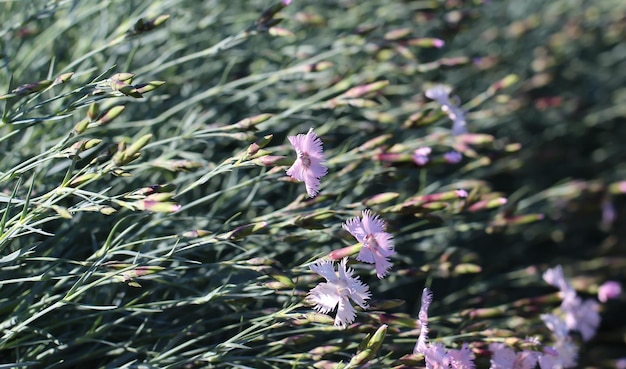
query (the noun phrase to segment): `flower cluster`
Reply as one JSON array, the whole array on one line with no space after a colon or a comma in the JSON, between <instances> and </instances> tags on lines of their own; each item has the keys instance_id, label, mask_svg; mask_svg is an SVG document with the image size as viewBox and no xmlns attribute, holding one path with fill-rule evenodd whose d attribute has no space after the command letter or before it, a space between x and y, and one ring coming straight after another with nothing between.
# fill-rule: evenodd
<instances>
[{"instance_id":1,"label":"flower cluster","mask_svg":"<svg viewBox=\"0 0 626 369\"><path fill-rule=\"evenodd\" d=\"M343 328L354 321L356 313L354 309L349 303L349 298L362 308L368 308L365 302L370 296L368 287L352 275L353 271L347 268L347 258L343 252L335 252L330 255L341 255L341 262L336 275L330 261L322 259L311 265L312 270L325 278L327 282L321 284L309 291L308 300L315 304L314 308L322 313L328 313L338 306L334 325ZM356 260L374 265L378 278L383 278L391 267L389 257L395 254L392 235L385 231L385 222L366 208L362 213L362 218L351 218L343 224L343 228L353 235L361 245ZM354 247L348 247L348 252L352 251Z\"/></svg>"},{"instance_id":2,"label":"flower cluster","mask_svg":"<svg viewBox=\"0 0 626 369\"><path fill-rule=\"evenodd\" d=\"M581 335L584 341L588 341L594 336L600 321L600 317L598 312L599 304L595 301L590 299L582 300L577 294L575 290L565 278L561 266L556 267L548 270L543 274L543 279L549 284L559 289L562 298L562 302L560 307L565 317L565 324L570 331L578 331Z\"/></svg>"}]
</instances>

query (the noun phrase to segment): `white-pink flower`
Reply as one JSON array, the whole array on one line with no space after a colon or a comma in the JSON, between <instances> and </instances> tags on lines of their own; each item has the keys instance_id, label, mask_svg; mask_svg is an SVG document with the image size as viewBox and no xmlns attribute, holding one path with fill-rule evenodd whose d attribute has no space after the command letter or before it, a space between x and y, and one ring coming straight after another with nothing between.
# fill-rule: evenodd
<instances>
[{"instance_id":1,"label":"white-pink flower","mask_svg":"<svg viewBox=\"0 0 626 369\"><path fill-rule=\"evenodd\" d=\"M565 322L568 328L580 332L584 341L589 341L595 334L601 319L598 311L599 309L599 305L596 301L589 299L583 301L582 299L574 294L575 295L569 294L563 299L561 306L562 311L565 313Z\"/></svg>"},{"instance_id":2,"label":"white-pink flower","mask_svg":"<svg viewBox=\"0 0 626 369\"><path fill-rule=\"evenodd\" d=\"M460 349L450 349L448 352L449 357L450 367L456 369L475 369L474 358L474 354L469 348L468 344L464 343Z\"/></svg>"},{"instance_id":3,"label":"white-pink flower","mask_svg":"<svg viewBox=\"0 0 626 369\"><path fill-rule=\"evenodd\" d=\"M431 344L428 339L428 309L432 301L432 293L428 288L424 288L421 297L421 306L418 315L418 320L420 324L420 333L413 351L414 354L423 354L424 356L427 369L475 369L474 356L468 345L465 342L460 349L447 349L443 344L439 343Z\"/></svg>"},{"instance_id":4,"label":"white-pink flower","mask_svg":"<svg viewBox=\"0 0 626 369\"><path fill-rule=\"evenodd\" d=\"M327 280L319 284L310 291L308 295L308 300L315 304L314 308L321 313L325 314L333 310L337 307L337 313L335 318L334 325L344 328L349 324L353 322L356 316L356 312L349 299L364 309L368 307L366 301L370 298L370 294L368 286L361 282L358 278L353 276L353 270L347 267L347 258L344 258L339 264L337 272L335 271L334 264L328 260L322 259L310 265L310 269Z\"/></svg>"},{"instance_id":5,"label":"white-pink flower","mask_svg":"<svg viewBox=\"0 0 626 369\"><path fill-rule=\"evenodd\" d=\"M428 311L429 307L432 302L432 293L428 288L424 288L422 292L421 299L421 303L420 310L418 314L418 320L420 324L420 333L418 339L414 348L414 354L420 353L424 353L427 347L428 343Z\"/></svg>"},{"instance_id":6,"label":"white-pink flower","mask_svg":"<svg viewBox=\"0 0 626 369\"><path fill-rule=\"evenodd\" d=\"M349 219L342 227L353 235L363 246L357 256L357 260L368 263L374 263L378 278L381 279L386 275L391 267L391 263L389 261L389 257L395 254L393 238L391 234L385 232L385 222L373 213L367 209L362 211L362 219L356 218Z\"/></svg>"},{"instance_id":7,"label":"white-pink flower","mask_svg":"<svg viewBox=\"0 0 626 369\"><path fill-rule=\"evenodd\" d=\"M538 352L525 350L516 353L514 350L502 343L491 343L488 350L492 351L492 357L490 361L491 364L490 369L534 369L538 359Z\"/></svg>"},{"instance_id":8,"label":"white-pink flower","mask_svg":"<svg viewBox=\"0 0 626 369\"><path fill-rule=\"evenodd\" d=\"M549 329L552 331L555 341L553 345L544 348L544 352L539 354L539 364L542 369L569 368L576 366L577 363L578 349L576 345L572 340L568 333L568 328L565 322L558 317L552 314L542 314L541 318Z\"/></svg>"},{"instance_id":9,"label":"white-pink flower","mask_svg":"<svg viewBox=\"0 0 626 369\"><path fill-rule=\"evenodd\" d=\"M544 281L560 290L562 295L567 295L573 293L575 294L575 291L568 281L565 278L562 268L559 264L558 266L549 269L544 272L543 277Z\"/></svg>"},{"instance_id":10,"label":"white-pink flower","mask_svg":"<svg viewBox=\"0 0 626 369\"><path fill-rule=\"evenodd\" d=\"M449 96L451 89L449 86L441 85L435 85L425 91L425 95L429 98L438 102L441 106L442 111L446 113L453 122L452 135L456 136L467 133L465 114L463 110L459 106L459 101L452 101Z\"/></svg>"},{"instance_id":11,"label":"white-pink flower","mask_svg":"<svg viewBox=\"0 0 626 369\"><path fill-rule=\"evenodd\" d=\"M328 171L325 165L325 160L323 152L322 143L319 137L315 134L312 128L305 134L299 134L295 136L289 136L288 138L294 149L297 157L294 163L286 172L289 176L299 181L304 182L309 197L314 197L318 194L320 185L320 178L326 175Z\"/></svg>"}]
</instances>

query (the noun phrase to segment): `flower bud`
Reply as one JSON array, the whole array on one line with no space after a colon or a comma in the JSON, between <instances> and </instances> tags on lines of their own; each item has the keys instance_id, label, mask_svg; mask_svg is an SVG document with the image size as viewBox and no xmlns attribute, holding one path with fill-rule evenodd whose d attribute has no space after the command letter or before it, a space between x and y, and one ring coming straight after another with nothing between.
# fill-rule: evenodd
<instances>
[{"instance_id":1,"label":"flower bud","mask_svg":"<svg viewBox=\"0 0 626 369\"><path fill-rule=\"evenodd\" d=\"M139 94L142 95L148 92L152 91L166 83L165 81L149 81L151 82L138 84L134 86L135 91Z\"/></svg>"},{"instance_id":2,"label":"flower bud","mask_svg":"<svg viewBox=\"0 0 626 369\"><path fill-rule=\"evenodd\" d=\"M99 126L108 124L118 117L124 110L126 108L122 105L118 105L109 109L106 113L99 117L99 119L95 121L95 125Z\"/></svg>"},{"instance_id":3,"label":"flower bud","mask_svg":"<svg viewBox=\"0 0 626 369\"><path fill-rule=\"evenodd\" d=\"M273 114L260 114L255 116L246 118L236 123L235 122L235 127L239 128L243 130L252 130L256 129L255 126L259 124L268 120L273 117Z\"/></svg>"},{"instance_id":4,"label":"flower bud","mask_svg":"<svg viewBox=\"0 0 626 369\"><path fill-rule=\"evenodd\" d=\"M57 85L65 83L71 79L74 73L73 72L69 72L60 75L56 77L52 85L54 86Z\"/></svg>"}]
</instances>

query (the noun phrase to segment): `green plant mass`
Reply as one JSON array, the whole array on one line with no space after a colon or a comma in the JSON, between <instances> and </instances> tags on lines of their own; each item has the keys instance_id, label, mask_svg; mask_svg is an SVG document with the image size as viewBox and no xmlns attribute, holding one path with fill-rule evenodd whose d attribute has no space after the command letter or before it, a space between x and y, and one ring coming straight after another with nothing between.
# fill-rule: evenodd
<instances>
[{"instance_id":1,"label":"green plant mass","mask_svg":"<svg viewBox=\"0 0 626 369\"><path fill-rule=\"evenodd\" d=\"M351 0L214 0L96 1L35 0L0 3L0 368L338 368L511 369L626 368L626 294L626 222L626 124L626 5L623 1Z\"/></svg>"}]
</instances>

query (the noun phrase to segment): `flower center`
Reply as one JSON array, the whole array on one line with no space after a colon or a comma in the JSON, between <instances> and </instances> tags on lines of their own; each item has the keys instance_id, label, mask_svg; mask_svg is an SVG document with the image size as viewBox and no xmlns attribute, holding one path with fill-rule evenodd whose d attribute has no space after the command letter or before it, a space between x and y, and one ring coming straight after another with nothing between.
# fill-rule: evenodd
<instances>
[{"instance_id":1,"label":"flower center","mask_svg":"<svg viewBox=\"0 0 626 369\"><path fill-rule=\"evenodd\" d=\"M311 160L308 154L303 152L300 158L302 162L305 167L309 168L311 164Z\"/></svg>"},{"instance_id":2,"label":"flower center","mask_svg":"<svg viewBox=\"0 0 626 369\"><path fill-rule=\"evenodd\" d=\"M378 248L378 244L373 234L369 234L365 237L364 242L364 246L372 250L374 250Z\"/></svg>"}]
</instances>

